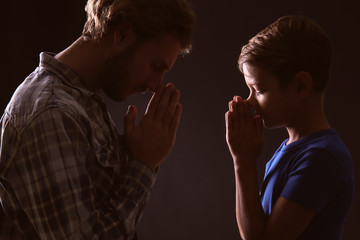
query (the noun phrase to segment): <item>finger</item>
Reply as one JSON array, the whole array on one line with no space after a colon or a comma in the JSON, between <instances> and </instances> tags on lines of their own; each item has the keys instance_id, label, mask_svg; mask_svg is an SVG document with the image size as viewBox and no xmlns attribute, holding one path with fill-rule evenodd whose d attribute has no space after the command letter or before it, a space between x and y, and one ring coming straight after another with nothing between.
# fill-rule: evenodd
<instances>
[{"instance_id":1,"label":"finger","mask_svg":"<svg viewBox=\"0 0 360 240\"><path fill-rule=\"evenodd\" d=\"M124 131L125 135L127 135L132 132L136 125L137 113L137 109L135 106L131 105L128 108L128 110L124 117Z\"/></svg>"},{"instance_id":2,"label":"finger","mask_svg":"<svg viewBox=\"0 0 360 240\"><path fill-rule=\"evenodd\" d=\"M234 100L233 100L228 103L229 111L232 112L237 112L236 105Z\"/></svg>"},{"instance_id":3,"label":"finger","mask_svg":"<svg viewBox=\"0 0 360 240\"><path fill-rule=\"evenodd\" d=\"M234 101L230 101L229 104L229 112L234 113L232 114L234 119L234 116L237 120L238 108L237 110L237 105L236 105L237 103L233 100Z\"/></svg>"},{"instance_id":4,"label":"finger","mask_svg":"<svg viewBox=\"0 0 360 240\"><path fill-rule=\"evenodd\" d=\"M242 98L241 97L236 95L237 96L234 96L233 100L237 102L242 101Z\"/></svg>"},{"instance_id":5,"label":"finger","mask_svg":"<svg viewBox=\"0 0 360 240\"><path fill-rule=\"evenodd\" d=\"M179 102L180 94L179 90L175 89L173 91L167 108L164 114L163 123L166 125L170 125L176 111L178 102Z\"/></svg>"},{"instance_id":6,"label":"finger","mask_svg":"<svg viewBox=\"0 0 360 240\"><path fill-rule=\"evenodd\" d=\"M240 125L241 126L246 126L247 122L247 120L244 113L245 112L244 107L244 101L239 97L238 96L235 100L236 104L235 106L237 115L237 121Z\"/></svg>"},{"instance_id":7,"label":"finger","mask_svg":"<svg viewBox=\"0 0 360 240\"><path fill-rule=\"evenodd\" d=\"M179 103L178 102L174 116L170 125L170 131L172 135L175 135L179 124L182 112L182 105Z\"/></svg>"},{"instance_id":8,"label":"finger","mask_svg":"<svg viewBox=\"0 0 360 240\"><path fill-rule=\"evenodd\" d=\"M148 104L147 108L145 112L145 115L147 115L151 117L154 116L159 103L160 99L165 87L163 86L165 85L160 85L159 87L153 95L151 99Z\"/></svg>"},{"instance_id":9,"label":"finger","mask_svg":"<svg viewBox=\"0 0 360 240\"><path fill-rule=\"evenodd\" d=\"M239 96L234 96L233 100L234 104L234 110L238 116L237 117L239 120L241 116L241 114L240 110L241 110L239 103L240 105L242 101L242 98Z\"/></svg>"},{"instance_id":10,"label":"finger","mask_svg":"<svg viewBox=\"0 0 360 240\"><path fill-rule=\"evenodd\" d=\"M233 125L231 116L233 113L229 111L225 113L225 125L227 130L231 129Z\"/></svg>"},{"instance_id":11,"label":"finger","mask_svg":"<svg viewBox=\"0 0 360 240\"><path fill-rule=\"evenodd\" d=\"M174 89L174 85L170 83L168 84L167 84L159 100L155 113L154 118L161 121L163 120L166 111L167 111L169 103L170 100Z\"/></svg>"},{"instance_id":12,"label":"finger","mask_svg":"<svg viewBox=\"0 0 360 240\"><path fill-rule=\"evenodd\" d=\"M255 122L253 117L251 113L250 107L248 101L244 100L246 101L243 101L244 105L244 116L246 120L246 123L252 126L253 127L255 127L256 122Z\"/></svg>"}]
</instances>

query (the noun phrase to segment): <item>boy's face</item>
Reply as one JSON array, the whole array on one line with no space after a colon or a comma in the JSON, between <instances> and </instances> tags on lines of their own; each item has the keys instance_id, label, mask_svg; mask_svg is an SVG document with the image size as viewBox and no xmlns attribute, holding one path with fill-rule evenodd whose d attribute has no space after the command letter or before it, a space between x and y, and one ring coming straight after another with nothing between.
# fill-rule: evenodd
<instances>
[{"instance_id":1,"label":"boy's face","mask_svg":"<svg viewBox=\"0 0 360 240\"><path fill-rule=\"evenodd\" d=\"M281 89L279 81L277 77L247 63L244 63L243 68L245 81L250 91L248 98L248 101L252 107L256 110L256 114L260 116L263 120L264 126L268 128L286 127L290 124L296 102L293 92L293 88L290 86L285 89Z\"/></svg>"}]
</instances>

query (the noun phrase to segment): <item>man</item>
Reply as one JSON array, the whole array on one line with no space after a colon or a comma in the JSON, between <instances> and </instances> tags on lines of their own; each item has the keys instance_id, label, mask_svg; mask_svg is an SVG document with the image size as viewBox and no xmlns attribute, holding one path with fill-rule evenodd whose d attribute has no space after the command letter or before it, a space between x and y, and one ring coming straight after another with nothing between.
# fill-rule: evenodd
<instances>
[{"instance_id":1,"label":"man","mask_svg":"<svg viewBox=\"0 0 360 240\"><path fill-rule=\"evenodd\" d=\"M237 95L229 104L229 110L226 115L227 142L233 158L236 183L236 214L240 233L243 239L279 240L300 239L332 239L337 240L341 239L345 220L351 206L354 195L354 176L351 156L343 142L329 124L323 110L324 97L329 77L331 57L331 45L327 36L318 24L303 16L286 16L279 19L252 38L243 48L239 58L239 66L250 92L248 99L244 100ZM263 125L268 128L286 127L289 137L281 145L267 164L262 189L259 197L257 178L256 160L260 153L264 139L263 132ZM256 109L256 116L251 115L251 108Z\"/></svg>"},{"instance_id":2,"label":"man","mask_svg":"<svg viewBox=\"0 0 360 240\"><path fill-rule=\"evenodd\" d=\"M135 230L156 177L157 168L165 158L173 146L181 112L179 101L179 92L172 83L164 86L162 82L165 72L171 69L180 53L188 53L191 45L194 17L193 11L186 0L89 0L86 7L88 17L81 37L65 50L57 54L41 53L39 66L16 90L1 119L0 186L1 212L1 230L0 235L2 239L136 239ZM112 99L122 101L132 94L148 91L154 92L144 116L136 127L137 108L131 105L124 119L124 136L118 134L98 91L102 91Z\"/></svg>"}]
</instances>

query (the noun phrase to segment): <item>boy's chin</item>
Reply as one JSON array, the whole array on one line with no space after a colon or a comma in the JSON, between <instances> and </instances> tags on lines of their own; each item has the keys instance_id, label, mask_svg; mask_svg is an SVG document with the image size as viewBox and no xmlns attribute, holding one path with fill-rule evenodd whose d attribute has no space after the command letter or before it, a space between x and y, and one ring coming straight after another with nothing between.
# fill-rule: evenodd
<instances>
[{"instance_id":1,"label":"boy's chin","mask_svg":"<svg viewBox=\"0 0 360 240\"><path fill-rule=\"evenodd\" d=\"M268 120L264 119L263 120L263 124L266 129L276 129L284 127L282 124L272 122Z\"/></svg>"}]
</instances>

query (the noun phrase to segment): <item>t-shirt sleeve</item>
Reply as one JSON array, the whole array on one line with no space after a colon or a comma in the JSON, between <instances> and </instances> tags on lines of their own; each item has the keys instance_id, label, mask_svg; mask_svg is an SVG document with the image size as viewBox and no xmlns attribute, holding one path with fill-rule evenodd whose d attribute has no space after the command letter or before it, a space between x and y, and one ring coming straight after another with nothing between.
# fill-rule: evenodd
<instances>
[{"instance_id":1,"label":"t-shirt sleeve","mask_svg":"<svg viewBox=\"0 0 360 240\"><path fill-rule=\"evenodd\" d=\"M307 152L296 161L294 161L289 169L288 178L284 187L280 195L289 200L296 202L317 212L319 212L328 202L333 191L339 183L338 165L335 159L327 152L323 149L314 149Z\"/></svg>"}]
</instances>

